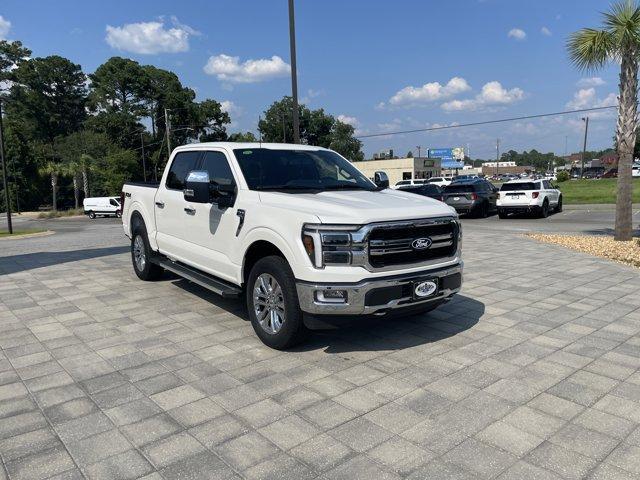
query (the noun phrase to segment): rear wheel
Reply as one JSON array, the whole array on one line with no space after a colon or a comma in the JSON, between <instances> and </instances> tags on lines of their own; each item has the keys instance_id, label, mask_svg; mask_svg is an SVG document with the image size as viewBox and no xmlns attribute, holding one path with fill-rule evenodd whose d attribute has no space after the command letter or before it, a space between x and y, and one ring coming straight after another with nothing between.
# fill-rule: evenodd
<instances>
[{"instance_id":1,"label":"rear wheel","mask_svg":"<svg viewBox=\"0 0 640 480\"><path fill-rule=\"evenodd\" d=\"M257 261L251 270L248 278L246 290L246 300L248 313L253 327L257 335L267 346L279 350L289 348L302 341L307 332L303 322L303 315L299 305L294 276L286 260L279 256L268 256Z\"/></svg>"},{"instance_id":2,"label":"rear wheel","mask_svg":"<svg viewBox=\"0 0 640 480\"><path fill-rule=\"evenodd\" d=\"M563 211L563 200L561 195L558 200L558 203L555 209L555 213L559 213Z\"/></svg>"},{"instance_id":3,"label":"rear wheel","mask_svg":"<svg viewBox=\"0 0 640 480\"><path fill-rule=\"evenodd\" d=\"M480 206L477 215L480 218L487 218L489 214L489 206L487 202L483 202Z\"/></svg>"},{"instance_id":4,"label":"rear wheel","mask_svg":"<svg viewBox=\"0 0 640 480\"><path fill-rule=\"evenodd\" d=\"M146 229L144 225L137 225L133 232L131 243L131 252L133 267L136 274L141 280L149 281L157 279L162 275L163 270L159 265L152 263L151 258L153 254L148 241L148 237Z\"/></svg>"},{"instance_id":5,"label":"rear wheel","mask_svg":"<svg viewBox=\"0 0 640 480\"><path fill-rule=\"evenodd\" d=\"M95 212L91 211L90 211L88 215L90 219L95 219L96 217L96 216Z\"/></svg>"},{"instance_id":6,"label":"rear wheel","mask_svg":"<svg viewBox=\"0 0 640 480\"><path fill-rule=\"evenodd\" d=\"M540 211L540 217L543 218L547 218L549 214L549 204L548 199L543 200L543 204Z\"/></svg>"},{"instance_id":7,"label":"rear wheel","mask_svg":"<svg viewBox=\"0 0 640 480\"><path fill-rule=\"evenodd\" d=\"M118 209L115 214L116 218L121 218L121 213Z\"/></svg>"}]
</instances>

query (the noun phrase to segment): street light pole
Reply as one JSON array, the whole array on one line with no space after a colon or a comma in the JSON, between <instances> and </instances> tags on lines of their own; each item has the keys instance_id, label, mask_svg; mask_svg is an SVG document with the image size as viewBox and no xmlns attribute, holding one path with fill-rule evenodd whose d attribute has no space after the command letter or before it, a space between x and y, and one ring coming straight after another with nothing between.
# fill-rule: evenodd
<instances>
[{"instance_id":1,"label":"street light pole","mask_svg":"<svg viewBox=\"0 0 640 480\"><path fill-rule=\"evenodd\" d=\"M7 167L5 159L5 152L3 132L2 113L2 104L0 98L0 157L2 169L3 183L4 192L5 196L6 207L7 221L9 234L13 234L10 199L8 187L7 176Z\"/></svg>"},{"instance_id":2,"label":"street light pole","mask_svg":"<svg viewBox=\"0 0 640 480\"><path fill-rule=\"evenodd\" d=\"M171 127L168 113L169 109L165 108L164 110L165 118L165 130L167 143L168 155L168 159L170 158L171 152L170 131Z\"/></svg>"},{"instance_id":3,"label":"street light pole","mask_svg":"<svg viewBox=\"0 0 640 480\"><path fill-rule=\"evenodd\" d=\"M293 144L300 144L299 120L298 99L296 55L295 34L295 25L294 4L294 0L288 0L289 10L289 25L291 73L292 92L293 110L292 114L293 124Z\"/></svg>"},{"instance_id":4,"label":"street light pole","mask_svg":"<svg viewBox=\"0 0 640 480\"><path fill-rule=\"evenodd\" d=\"M147 181L146 176L146 163L144 145L143 132L140 132L141 148L142 157L143 171L143 179L145 182Z\"/></svg>"},{"instance_id":5,"label":"street light pole","mask_svg":"<svg viewBox=\"0 0 640 480\"><path fill-rule=\"evenodd\" d=\"M588 129L589 121L589 117L583 117L582 119L585 123L584 140L583 145L583 149L581 159L581 167L580 178L583 178L584 172L584 168L586 151L587 141Z\"/></svg>"},{"instance_id":6,"label":"street light pole","mask_svg":"<svg viewBox=\"0 0 640 480\"><path fill-rule=\"evenodd\" d=\"M421 146L416 146L416 147L418 151L418 158L421 158Z\"/></svg>"}]
</instances>

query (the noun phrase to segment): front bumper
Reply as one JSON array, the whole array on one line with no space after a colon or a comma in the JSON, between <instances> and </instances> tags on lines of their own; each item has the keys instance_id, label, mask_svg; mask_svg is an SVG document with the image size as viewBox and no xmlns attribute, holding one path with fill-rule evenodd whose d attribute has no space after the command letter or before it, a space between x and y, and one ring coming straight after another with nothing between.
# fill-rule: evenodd
<instances>
[{"instance_id":1,"label":"front bumper","mask_svg":"<svg viewBox=\"0 0 640 480\"><path fill-rule=\"evenodd\" d=\"M401 308L441 301L460 291L462 282L463 262L458 264L435 270L434 269L389 277L384 277L366 280L356 283L316 283L297 281L296 285L300 308L304 312L316 315L364 315L380 313ZM437 279L439 287L438 291L434 296L418 300L414 299L411 286L416 281ZM346 292L346 301L339 303L320 300L318 293L328 290L341 290Z\"/></svg>"}]
</instances>

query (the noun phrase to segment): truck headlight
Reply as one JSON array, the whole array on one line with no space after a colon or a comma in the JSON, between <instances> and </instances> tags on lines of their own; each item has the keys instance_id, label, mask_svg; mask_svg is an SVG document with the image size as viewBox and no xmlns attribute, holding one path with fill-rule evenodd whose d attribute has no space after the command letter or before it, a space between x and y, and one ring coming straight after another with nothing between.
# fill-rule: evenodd
<instances>
[{"instance_id":1,"label":"truck headlight","mask_svg":"<svg viewBox=\"0 0 640 480\"><path fill-rule=\"evenodd\" d=\"M317 268L322 268L328 265L349 265L353 263L354 256L364 255L364 245L354 240L352 233L358 230L361 226L351 225L338 225L304 224L302 234L302 241L306 252L313 265Z\"/></svg>"}]
</instances>

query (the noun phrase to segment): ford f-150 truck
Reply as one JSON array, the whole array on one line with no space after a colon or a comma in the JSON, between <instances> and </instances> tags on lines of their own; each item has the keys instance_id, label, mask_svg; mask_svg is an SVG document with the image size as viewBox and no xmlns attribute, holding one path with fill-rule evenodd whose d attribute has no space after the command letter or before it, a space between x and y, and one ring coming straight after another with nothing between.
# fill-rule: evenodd
<instances>
[{"instance_id":1,"label":"ford f-150 truck","mask_svg":"<svg viewBox=\"0 0 640 480\"><path fill-rule=\"evenodd\" d=\"M159 184L125 183L121 198L124 233L130 238L134 272L141 280L154 280L166 269L225 297L245 297L248 313L256 334L268 346L281 350L299 342L310 325L333 324L351 316L383 315L394 312L408 315L433 309L460 291L462 280L461 227L454 209L439 201L390 188L386 173L377 171L372 182L350 162L332 150L304 145L253 143L205 143L180 146L173 151Z\"/></svg>"}]
</instances>

